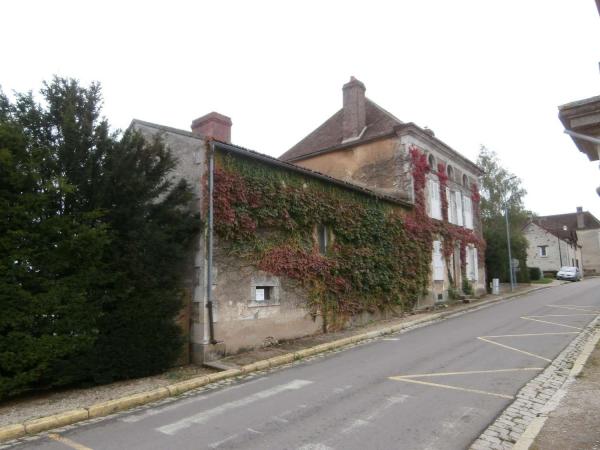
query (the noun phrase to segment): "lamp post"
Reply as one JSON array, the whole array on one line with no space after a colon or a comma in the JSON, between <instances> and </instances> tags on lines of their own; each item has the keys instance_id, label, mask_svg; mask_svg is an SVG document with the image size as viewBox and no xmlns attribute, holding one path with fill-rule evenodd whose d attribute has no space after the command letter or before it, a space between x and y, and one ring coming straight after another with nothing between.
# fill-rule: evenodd
<instances>
[{"instance_id":1,"label":"lamp post","mask_svg":"<svg viewBox=\"0 0 600 450\"><path fill-rule=\"evenodd\" d=\"M514 272L512 259L511 248L510 234L509 219L509 204L510 196L505 202L505 216L506 226L507 242L509 265L510 282L511 288L511 292L514 291L515 283L514 276ZM512 179L516 178L516 175L507 179L507 182L512 180Z\"/></svg>"}]
</instances>

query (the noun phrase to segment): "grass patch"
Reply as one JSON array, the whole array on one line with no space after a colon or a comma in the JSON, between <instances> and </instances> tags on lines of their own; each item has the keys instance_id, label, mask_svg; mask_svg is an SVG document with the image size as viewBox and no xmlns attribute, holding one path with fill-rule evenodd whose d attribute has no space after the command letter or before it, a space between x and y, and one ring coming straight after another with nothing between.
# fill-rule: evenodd
<instances>
[{"instance_id":1,"label":"grass patch","mask_svg":"<svg viewBox=\"0 0 600 450\"><path fill-rule=\"evenodd\" d=\"M531 280L531 284L548 284L555 280L552 278L543 278L539 280Z\"/></svg>"}]
</instances>

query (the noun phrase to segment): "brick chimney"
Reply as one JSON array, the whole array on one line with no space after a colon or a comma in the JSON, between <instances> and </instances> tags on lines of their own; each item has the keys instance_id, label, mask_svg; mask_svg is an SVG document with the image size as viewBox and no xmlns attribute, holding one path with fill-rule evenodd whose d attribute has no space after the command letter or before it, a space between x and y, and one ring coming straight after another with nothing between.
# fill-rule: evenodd
<instances>
[{"instance_id":1,"label":"brick chimney","mask_svg":"<svg viewBox=\"0 0 600 450\"><path fill-rule=\"evenodd\" d=\"M230 118L216 112L212 112L194 120L191 125L192 133L205 138L212 138L227 143L231 143L231 130L232 122Z\"/></svg>"},{"instance_id":2,"label":"brick chimney","mask_svg":"<svg viewBox=\"0 0 600 450\"><path fill-rule=\"evenodd\" d=\"M585 228L585 224L584 215L582 207L577 207L576 209L577 213L576 217L577 223L577 228L580 229Z\"/></svg>"},{"instance_id":3,"label":"brick chimney","mask_svg":"<svg viewBox=\"0 0 600 450\"><path fill-rule=\"evenodd\" d=\"M343 141L346 141L358 138L361 134L366 124L365 95L365 85L354 77L352 76L349 82L343 86Z\"/></svg>"}]
</instances>

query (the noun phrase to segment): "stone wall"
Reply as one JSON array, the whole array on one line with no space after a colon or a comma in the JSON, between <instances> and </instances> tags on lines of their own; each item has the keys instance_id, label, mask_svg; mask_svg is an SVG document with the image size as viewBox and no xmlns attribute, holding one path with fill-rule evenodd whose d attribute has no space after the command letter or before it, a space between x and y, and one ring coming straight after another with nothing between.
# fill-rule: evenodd
<instances>
[{"instance_id":1,"label":"stone wall","mask_svg":"<svg viewBox=\"0 0 600 450\"><path fill-rule=\"evenodd\" d=\"M524 234L529 244L527 250L527 267L538 267L543 272L557 272L561 266L571 266L573 262L581 268L582 260L581 250L575 246L563 240L559 240L556 236L533 223L529 223L524 230ZM546 256L540 256L539 251L539 246L546 246Z\"/></svg>"},{"instance_id":2,"label":"stone wall","mask_svg":"<svg viewBox=\"0 0 600 450\"><path fill-rule=\"evenodd\" d=\"M590 229L588 230L577 230L577 234L579 241L582 246L581 252L582 256L584 275L600 275L600 229Z\"/></svg>"}]
</instances>

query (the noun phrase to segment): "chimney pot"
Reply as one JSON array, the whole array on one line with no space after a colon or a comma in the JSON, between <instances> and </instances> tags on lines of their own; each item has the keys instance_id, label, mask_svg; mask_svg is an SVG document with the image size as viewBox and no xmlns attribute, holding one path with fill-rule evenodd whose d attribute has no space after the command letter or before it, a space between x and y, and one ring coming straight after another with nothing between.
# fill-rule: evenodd
<instances>
[{"instance_id":1,"label":"chimney pot","mask_svg":"<svg viewBox=\"0 0 600 450\"><path fill-rule=\"evenodd\" d=\"M366 88L363 83L352 76L349 82L343 86L343 135L342 137L344 141L358 138L362 132L366 124L365 93Z\"/></svg>"},{"instance_id":2,"label":"chimney pot","mask_svg":"<svg viewBox=\"0 0 600 450\"><path fill-rule=\"evenodd\" d=\"M232 122L230 118L216 112L212 112L194 120L191 125L192 133L199 136L209 139L215 139L227 143L231 143L231 130Z\"/></svg>"}]
</instances>

